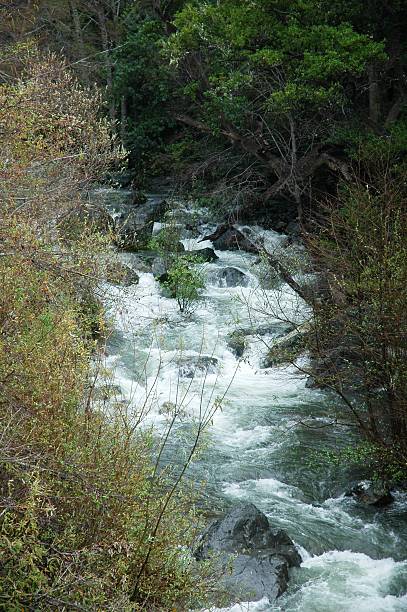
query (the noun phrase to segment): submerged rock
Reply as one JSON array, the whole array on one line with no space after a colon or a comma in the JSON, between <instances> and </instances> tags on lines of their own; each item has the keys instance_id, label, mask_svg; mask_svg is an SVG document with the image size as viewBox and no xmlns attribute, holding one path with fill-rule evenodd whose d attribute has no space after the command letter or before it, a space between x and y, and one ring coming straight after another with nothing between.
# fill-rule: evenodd
<instances>
[{"instance_id":1,"label":"submerged rock","mask_svg":"<svg viewBox=\"0 0 407 612\"><path fill-rule=\"evenodd\" d=\"M235 287L240 286L247 287L249 283L249 277L243 272L237 268L231 267L226 267L221 270L220 275L220 280L224 282L227 287Z\"/></svg>"},{"instance_id":2,"label":"submerged rock","mask_svg":"<svg viewBox=\"0 0 407 612\"><path fill-rule=\"evenodd\" d=\"M194 356L190 357L183 357L178 360L180 378L192 378L195 376L202 376L206 374L211 374L216 373L218 365L218 361L216 358L209 356Z\"/></svg>"},{"instance_id":3,"label":"submerged rock","mask_svg":"<svg viewBox=\"0 0 407 612\"><path fill-rule=\"evenodd\" d=\"M386 506L394 501L394 498L389 489L383 482L379 481L364 480L356 484L351 490L346 493L346 496L355 498L360 502L366 505L380 507Z\"/></svg>"},{"instance_id":4,"label":"submerged rock","mask_svg":"<svg viewBox=\"0 0 407 612\"><path fill-rule=\"evenodd\" d=\"M202 536L201 542L195 553L196 560L204 560L214 555L218 556L224 571L222 581L231 595L246 599L259 600L266 597L272 602L286 590L288 581L288 568L294 566L300 566L301 558L293 542L284 530L272 530L266 516L251 503L234 506L223 518L212 523Z\"/></svg>"}]
</instances>

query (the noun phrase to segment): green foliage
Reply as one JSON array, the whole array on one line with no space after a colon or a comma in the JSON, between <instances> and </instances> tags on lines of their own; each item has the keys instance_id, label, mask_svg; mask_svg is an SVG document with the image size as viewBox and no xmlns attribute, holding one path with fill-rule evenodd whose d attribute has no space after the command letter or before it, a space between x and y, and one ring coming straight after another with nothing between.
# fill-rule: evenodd
<instances>
[{"instance_id":1,"label":"green foliage","mask_svg":"<svg viewBox=\"0 0 407 612\"><path fill-rule=\"evenodd\" d=\"M94 234L84 222L64 236L67 217L72 214L89 179L104 173L116 154L106 121L98 119L99 96L91 97L55 58L47 56L45 64L35 55L27 76L14 84L0 86L0 96L10 107L0 113L3 142L0 160L3 176L0 211L0 609L14 611L23 609L150 610L190 609L204 606L204 594L211 579L208 565L196 565L188 553L200 526L192 503L193 492L177 487L180 477L178 468L159 471L160 448L150 430L139 427L126 402L110 400L108 410L95 391L95 378L105 376L98 360L98 347L107 323L95 291L104 270L99 256L107 240Z\"/></svg>"},{"instance_id":2,"label":"green foliage","mask_svg":"<svg viewBox=\"0 0 407 612\"><path fill-rule=\"evenodd\" d=\"M191 491L172 490L175 475L167 471L161 474L154 468L156 444L150 432L136 428L122 403L111 401L108 414L92 395L91 358L96 346L93 340L95 320L100 322L103 314L89 293L79 302L74 270L84 268L80 255L77 262L72 252L71 273L63 277L45 245L36 239L28 225L9 223L2 226L2 248L11 255L0 258L0 278L2 285L0 300L0 425L2 432L0 443L0 553L2 561L0 587L0 609L15 610L29 606L39 610L80 605L88 610L122 610L187 608L202 605L209 568L204 565L196 567L185 551L193 542L200 524L191 505ZM195 298L191 287L179 289L181 301Z\"/></svg>"},{"instance_id":3,"label":"green foliage","mask_svg":"<svg viewBox=\"0 0 407 612\"><path fill-rule=\"evenodd\" d=\"M190 314L193 310L194 306L200 295L200 290L204 288L204 277L202 271L195 266L199 263L199 257L188 255L179 255L173 262L168 271L168 279L164 282L164 286L170 291L171 296L176 298L180 312L186 314Z\"/></svg>"},{"instance_id":4,"label":"green foliage","mask_svg":"<svg viewBox=\"0 0 407 612\"><path fill-rule=\"evenodd\" d=\"M164 258L170 258L174 256L174 253L180 252L182 248L182 244L180 244L180 229L175 222L169 222L164 224L164 226L149 242L149 248L154 251L155 251Z\"/></svg>"},{"instance_id":5,"label":"green foliage","mask_svg":"<svg viewBox=\"0 0 407 612\"><path fill-rule=\"evenodd\" d=\"M156 18L140 15L137 7L128 12L124 20L123 44L114 54L115 68L113 86L114 97L118 106L123 96L127 104L126 144L130 149L134 165L142 163L147 164L152 163L151 156L160 150L165 132L173 125L173 121L167 109L171 95L169 70L162 59L162 40L165 32L163 24Z\"/></svg>"},{"instance_id":6,"label":"green foliage","mask_svg":"<svg viewBox=\"0 0 407 612\"><path fill-rule=\"evenodd\" d=\"M317 469L321 464L321 458L324 458L324 469L326 469L325 462L331 465L338 466L345 466L351 471L355 469L361 470L363 477L375 480L379 482L385 482L392 486L404 484L407 474L407 463L405 460L403 450L396 445L388 447L364 440L351 446L347 446L339 450L331 451L316 451L309 462L311 468Z\"/></svg>"},{"instance_id":7,"label":"green foliage","mask_svg":"<svg viewBox=\"0 0 407 612\"><path fill-rule=\"evenodd\" d=\"M407 274L406 195L405 166L393 169L386 158L375 162L369 174L341 186L338 200L327 202L324 208L325 219L317 236L309 241L315 259L328 274L330 290L325 299L314 305L315 317L311 345L314 352L326 365L327 372L320 375L320 381L338 392L344 401L343 409L360 429L366 439L382 450L382 457L390 457L393 451L397 454L391 463L406 466L407 446L406 425L407 370L405 358L405 340L407 335L406 300Z\"/></svg>"},{"instance_id":8,"label":"green foliage","mask_svg":"<svg viewBox=\"0 0 407 612\"><path fill-rule=\"evenodd\" d=\"M177 14L175 21L177 31L170 40L170 51L173 61L180 62L185 55L198 48L207 60L209 88L205 90L205 97L217 101L219 110L232 120L230 105L246 120L253 109L254 97L260 82L264 83L262 98L266 101L269 90L270 103L276 112L286 112L305 106L308 111L313 111L325 105L342 103L345 92L343 87L349 75L357 76L363 74L369 61L380 61L385 59L383 45L356 32L349 23L333 25L328 22L326 15L315 11L315 2L281 2L270 8L267 2L260 1L250 4L224 1L218 4L187 4L183 10ZM285 17L279 10L278 4L284 5ZM277 107L270 101L274 99L279 101ZM204 102L202 110L207 109L208 102ZM274 68L278 68L279 76L273 73Z\"/></svg>"}]
</instances>

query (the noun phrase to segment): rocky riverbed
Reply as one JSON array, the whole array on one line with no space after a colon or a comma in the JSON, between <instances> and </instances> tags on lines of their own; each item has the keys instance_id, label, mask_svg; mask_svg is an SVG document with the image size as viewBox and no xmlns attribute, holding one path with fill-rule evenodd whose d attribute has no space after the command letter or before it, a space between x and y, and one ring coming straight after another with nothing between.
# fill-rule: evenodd
<instances>
[{"instance_id":1,"label":"rocky riverbed","mask_svg":"<svg viewBox=\"0 0 407 612\"><path fill-rule=\"evenodd\" d=\"M181 465L193 434L194 424L226 393L221 409L214 411L205 438L205 447L187 475L199 487L204 481L203 503L205 510L218 516L198 554L205 557L211 549L238 554L228 585L232 602L229 610L285 611L289 612L396 611L407 610L407 495L395 491L393 502L382 508L364 503L356 494L346 495L351 480L359 480L364 475L331 464L320 451L336 449L349 444L354 433L346 428L329 424L336 399L323 390L307 388L307 379L298 368L269 358L276 341L288 341L293 327L305 326L310 314L306 305L289 286L274 278L266 284L263 264L236 232L222 245L214 234L216 226L205 212L185 209L177 220L184 232L182 242L185 250L214 249L215 257L203 264L207 284L194 312L187 318L179 313L175 300L165 295L153 273L152 257L139 249L129 230L132 223L136 235L159 230L164 210L172 207L166 196L152 196L138 209L127 191L115 192L113 204L107 189L101 189L91 197L109 213L113 221L126 228L127 251L120 255L122 262L136 273L138 282L125 287L110 284L108 294L115 330L109 342L107 363L115 370L115 382L136 413L148 404L144 417L158 432L166 430L172 407L182 402L182 417L173 430L162 462ZM235 228L252 242L254 237L278 256L287 256L294 247L296 257L302 256L300 247L291 245L286 235L252 226ZM245 528L234 530L242 515L248 514ZM299 366L308 358L299 351ZM281 324L280 312L291 324ZM244 607L234 601L249 601Z\"/></svg>"}]
</instances>

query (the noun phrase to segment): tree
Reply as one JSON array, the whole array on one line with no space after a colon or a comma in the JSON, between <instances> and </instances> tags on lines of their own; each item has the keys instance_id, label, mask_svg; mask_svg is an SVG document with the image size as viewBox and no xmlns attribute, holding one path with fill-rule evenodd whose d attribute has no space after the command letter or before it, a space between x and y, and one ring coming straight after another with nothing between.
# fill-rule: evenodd
<instances>
[{"instance_id":1,"label":"tree","mask_svg":"<svg viewBox=\"0 0 407 612\"><path fill-rule=\"evenodd\" d=\"M228 142L233 153L237 148L246 158L245 164L257 170L263 199L269 200L283 194L297 202L300 217L303 194L309 193L313 178L323 166L346 177L348 166L332 142L337 124L350 118L355 96L353 92L366 79L370 64L385 62L383 45L358 32L346 21L337 23L321 10L316 1L298 2L256 0L250 4L225 0L220 3L188 4L174 17L176 32L171 36L168 45L170 61L177 66L182 95L175 115L178 121L196 131Z\"/></svg>"},{"instance_id":2,"label":"tree","mask_svg":"<svg viewBox=\"0 0 407 612\"><path fill-rule=\"evenodd\" d=\"M337 392L343 400L339 414L345 415L359 427L364 437L384 455L383 465L389 464L405 477L407 461L407 378L406 355L407 317L406 313L407 261L406 167L395 171L389 164L388 159L383 159L370 168L369 178L355 175L352 184L342 184L337 198L329 198L321 208L321 215L312 235L308 236L308 244L318 269L326 278L326 286L321 299L313 300L314 319L309 337L309 348L316 361L314 371L318 383Z\"/></svg>"}]
</instances>

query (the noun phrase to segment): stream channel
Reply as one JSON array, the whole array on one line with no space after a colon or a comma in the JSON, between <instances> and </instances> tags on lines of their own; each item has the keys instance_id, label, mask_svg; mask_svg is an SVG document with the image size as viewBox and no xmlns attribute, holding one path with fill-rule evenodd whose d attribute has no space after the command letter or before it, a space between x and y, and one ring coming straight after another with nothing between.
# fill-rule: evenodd
<instances>
[{"instance_id":1,"label":"stream channel","mask_svg":"<svg viewBox=\"0 0 407 612\"><path fill-rule=\"evenodd\" d=\"M291 570L288 590L273 604L265 600L233 605L228 610L304 612L385 612L407 610L407 494L395 493L395 502L383 509L362 506L344 494L350 483L350 472L334 466L322 457L315 458L315 451L333 449L349 443L349 431L344 427L327 426L335 398L319 390L306 388L306 377L293 366L262 368L267 343L281 333L281 322L270 313L270 304L294 321L302 321L309 314L287 285L281 284L278 288L258 290L260 269L257 256L241 251L217 251L218 261L204 265L206 286L193 314L188 317L180 315L175 300L164 296L152 273L140 270L140 256L122 252L121 259L139 272L139 284L125 288L109 286L115 327L108 349L107 364L115 369L115 382L136 410L148 397L146 421L163 431L169 418L162 410L163 402L182 402L183 417L175 428L166 460L175 463L183 459L192 431L191 422L227 390L222 407L215 413L205 438L205 448L187 474L196 483L205 482L204 503L207 508L221 509L239 501L250 501L266 514L272 527L283 528L296 543L303 559L302 566ZM206 356L214 358L207 372L197 369L192 379L179 376L178 358L181 352L183 358ZM247 337L247 347L240 361L228 345L228 334L238 328L253 329ZM237 268L244 273L242 282L245 286L227 287L221 272L227 267ZM196 234L182 240L187 250L212 246L197 241L209 228L198 224ZM268 230L263 236L268 248L284 247L285 237ZM256 327L268 325L268 334L256 336ZM269 314L261 313L265 300L269 302Z\"/></svg>"}]
</instances>

